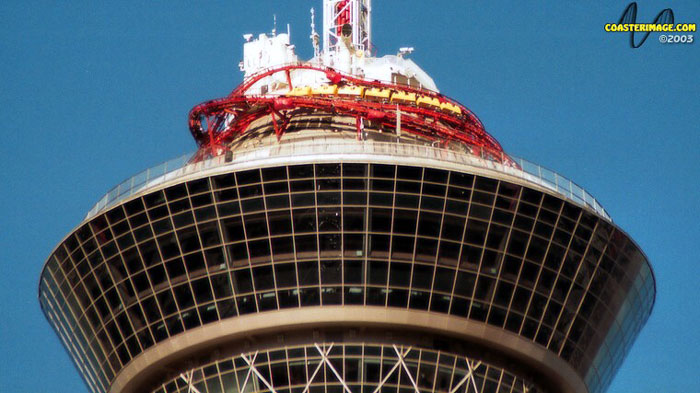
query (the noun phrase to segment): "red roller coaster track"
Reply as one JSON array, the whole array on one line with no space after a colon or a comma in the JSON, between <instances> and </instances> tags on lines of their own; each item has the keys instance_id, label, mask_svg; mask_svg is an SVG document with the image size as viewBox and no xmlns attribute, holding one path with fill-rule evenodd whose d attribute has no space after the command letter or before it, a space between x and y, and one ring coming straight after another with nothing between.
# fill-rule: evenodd
<instances>
[{"instance_id":1,"label":"red roller coaster track","mask_svg":"<svg viewBox=\"0 0 700 393\"><path fill-rule=\"evenodd\" d=\"M495 138L488 134L477 117L464 106L440 94L431 91L375 81L365 80L341 73L334 69L305 64L296 64L273 68L260 72L248 78L225 98L208 101L194 107L189 113L189 128L200 149L195 159L201 159L209 155L217 155L223 152L227 143L244 134L253 121L269 115L278 139L282 137L291 119L296 115L317 110L355 118L359 137L363 118L391 128L397 127L397 106L400 113L401 130L444 144L452 140L466 144L473 153L505 164L514 165ZM309 70L323 73L330 83L340 86L349 85L405 92L436 99L458 106L460 114L452 113L435 108L405 103L390 103L386 101L331 95L292 96L288 95L272 96L245 95L251 87L264 78L284 72L290 91L293 87L290 73L295 70Z\"/></svg>"}]
</instances>

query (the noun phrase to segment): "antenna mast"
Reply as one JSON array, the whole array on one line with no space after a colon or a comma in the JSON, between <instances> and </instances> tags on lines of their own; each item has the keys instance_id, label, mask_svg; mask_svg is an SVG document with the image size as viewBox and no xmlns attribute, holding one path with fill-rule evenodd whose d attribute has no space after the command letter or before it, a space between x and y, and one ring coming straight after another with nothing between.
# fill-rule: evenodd
<instances>
[{"instance_id":1,"label":"antenna mast","mask_svg":"<svg viewBox=\"0 0 700 393\"><path fill-rule=\"evenodd\" d=\"M351 29L351 42L354 49L362 51L368 55L371 48L371 0L324 0L323 5L323 43L324 53L328 53L335 50L343 34L343 26L349 25Z\"/></svg>"},{"instance_id":2,"label":"antenna mast","mask_svg":"<svg viewBox=\"0 0 700 393\"><path fill-rule=\"evenodd\" d=\"M319 34L315 31L315 12L313 6L310 11L311 17L311 33L310 37L314 51L314 57L320 62L320 55L319 44L320 38Z\"/></svg>"}]
</instances>

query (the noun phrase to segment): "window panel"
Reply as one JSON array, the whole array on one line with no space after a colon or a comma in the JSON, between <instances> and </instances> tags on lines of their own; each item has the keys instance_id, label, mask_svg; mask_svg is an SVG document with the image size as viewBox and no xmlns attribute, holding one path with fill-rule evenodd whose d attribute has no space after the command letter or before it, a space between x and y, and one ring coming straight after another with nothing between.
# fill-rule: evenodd
<instances>
[{"instance_id":1,"label":"window panel","mask_svg":"<svg viewBox=\"0 0 700 393\"><path fill-rule=\"evenodd\" d=\"M302 307L307 306L315 306L320 305L319 289L317 288L304 288L300 290L300 301Z\"/></svg>"},{"instance_id":2,"label":"window panel","mask_svg":"<svg viewBox=\"0 0 700 393\"><path fill-rule=\"evenodd\" d=\"M391 232L392 213L392 209L371 208L369 209L370 217L370 231L375 232Z\"/></svg>"},{"instance_id":3,"label":"window panel","mask_svg":"<svg viewBox=\"0 0 700 393\"><path fill-rule=\"evenodd\" d=\"M169 231L172 230L172 226L170 218L166 218L153 222L152 225L154 231L156 235L159 235Z\"/></svg>"},{"instance_id":4,"label":"window panel","mask_svg":"<svg viewBox=\"0 0 700 393\"><path fill-rule=\"evenodd\" d=\"M387 292L386 289L382 288L368 287L366 290L367 297L366 298L366 304L371 305L384 306L386 303L386 296Z\"/></svg>"},{"instance_id":5,"label":"window panel","mask_svg":"<svg viewBox=\"0 0 700 393\"><path fill-rule=\"evenodd\" d=\"M274 280L272 268L271 266L261 266L253 269L253 275L255 286L255 290L258 291L273 289L275 285Z\"/></svg>"},{"instance_id":6,"label":"window panel","mask_svg":"<svg viewBox=\"0 0 700 393\"><path fill-rule=\"evenodd\" d=\"M427 196L423 196L421 199L421 203L420 208L424 210L431 210L435 211L442 212L444 205L444 199L442 198L431 197Z\"/></svg>"},{"instance_id":7,"label":"window panel","mask_svg":"<svg viewBox=\"0 0 700 393\"><path fill-rule=\"evenodd\" d=\"M207 193L194 196L191 197L192 205L194 207L199 207L208 205L212 203L213 202L211 194L207 192Z\"/></svg>"},{"instance_id":8,"label":"window panel","mask_svg":"<svg viewBox=\"0 0 700 393\"><path fill-rule=\"evenodd\" d=\"M293 214L294 230L295 233L314 232L316 231L316 210L312 208L310 209L297 209L293 210Z\"/></svg>"},{"instance_id":9,"label":"window panel","mask_svg":"<svg viewBox=\"0 0 700 393\"><path fill-rule=\"evenodd\" d=\"M392 165L376 164L370 164L370 176L376 178L394 178L396 167Z\"/></svg>"},{"instance_id":10,"label":"window panel","mask_svg":"<svg viewBox=\"0 0 700 393\"><path fill-rule=\"evenodd\" d=\"M251 213L260 211L264 210L264 203L263 198L259 197L255 197L257 198L243 199L240 202L242 211L245 213Z\"/></svg>"},{"instance_id":11,"label":"window panel","mask_svg":"<svg viewBox=\"0 0 700 393\"><path fill-rule=\"evenodd\" d=\"M223 202L234 201L238 199L238 190L235 188L229 188L231 189L227 189L215 192L214 194L216 198L217 202Z\"/></svg>"},{"instance_id":12,"label":"window panel","mask_svg":"<svg viewBox=\"0 0 700 393\"><path fill-rule=\"evenodd\" d=\"M413 260L414 240L415 238L412 236L393 236L392 245L392 258L408 260Z\"/></svg>"},{"instance_id":13,"label":"window panel","mask_svg":"<svg viewBox=\"0 0 700 393\"><path fill-rule=\"evenodd\" d=\"M394 195L390 193L386 192L370 192L369 197L369 204L375 206L392 206L394 199Z\"/></svg>"},{"instance_id":14,"label":"window panel","mask_svg":"<svg viewBox=\"0 0 700 393\"><path fill-rule=\"evenodd\" d=\"M296 268L295 263L284 263L282 264L276 264L274 265L276 281L277 281L277 287L281 288L288 287L297 287Z\"/></svg>"},{"instance_id":15,"label":"window panel","mask_svg":"<svg viewBox=\"0 0 700 393\"><path fill-rule=\"evenodd\" d=\"M224 255L224 249L221 247L215 247L204 250L205 259L207 266L211 268L224 269L226 262Z\"/></svg>"},{"instance_id":16,"label":"window panel","mask_svg":"<svg viewBox=\"0 0 700 393\"><path fill-rule=\"evenodd\" d=\"M295 290L282 290L278 291L277 296L280 308L293 308L299 306L298 290L294 289Z\"/></svg>"},{"instance_id":17,"label":"window panel","mask_svg":"<svg viewBox=\"0 0 700 393\"><path fill-rule=\"evenodd\" d=\"M408 301L408 290L391 288L388 293L387 307L395 307L406 308Z\"/></svg>"},{"instance_id":18,"label":"window panel","mask_svg":"<svg viewBox=\"0 0 700 393\"><path fill-rule=\"evenodd\" d=\"M421 188L421 183L419 182L412 181L398 180L396 183L396 192L399 193L420 194Z\"/></svg>"},{"instance_id":19,"label":"window panel","mask_svg":"<svg viewBox=\"0 0 700 393\"><path fill-rule=\"evenodd\" d=\"M277 303L276 292L272 291L270 292L258 293L256 297L257 299L259 313L260 312L272 310L277 310Z\"/></svg>"},{"instance_id":20,"label":"window panel","mask_svg":"<svg viewBox=\"0 0 700 393\"><path fill-rule=\"evenodd\" d=\"M372 179L370 182L370 189L374 191L378 191L393 192L394 190L394 181L392 180L376 179Z\"/></svg>"},{"instance_id":21,"label":"window panel","mask_svg":"<svg viewBox=\"0 0 700 393\"><path fill-rule=\"evenodd\" d=\"M409 208L415 209L418 208L419 202L419 196L417 195L395 194L395 203L396 207Z\"/></svg>"},{"instance_id":22,"label":"window panel","mask_svg":"<svg viewBox=\"0 0 700 393\"><path fill-rule=\"evenodd\" d=\"M421 238L417 238L416 243L416 260L426 262L434 262L436 257L437 250L438 244L437 240L431 239Z\"/></svg>"},{"instance_id":23,"label":"window panel","mask_svg":"<svg viewBox=\"0 0 700 393\"><path fill-rule=\"evenodd\" d=\"M412 288L430 289L432 284L433 278L434 267L426 265L418 264L414 264L413 269Z\"/></svg>"},{"instance_id":24,"label":"window panel","mask_svg":"<svg viewBox=\"0 0 700 393\"><path fill-rule=\"evenodd\" d=\"M228 258L232 265L235 267L243 266L248 264L248 253L246 243L237 243L226 247Z\"/></svg>"},{"instance_id":25,"label":"window panel","mask_svg":"<svg viewBox=\"0 0 700 393\"><path fill-rule=\"evenodd\" d=\"M344 287L344 305L362 305L364 302L364 287Z\"/></svg>"},{"instance_id":26,"label":"window panel","mask_svg":"<svg viewBox=\"0 0 700 393\"><path fill-rule=\"evenodd\" d=\"M448 295L444 295L436 293L433 293L431 298L430 305L430 311L434 312L443 313L448 313L450 306L451 297Z\"/></svg>"},{"instance_id":27,"label":"window panel","mask_svg":"<svg viewBox=\"0 0 700 393\"><path fill-rule=\"evenodd\" d=\"M465 242L479 246L483 245L486 237L487 223L478 220L474 220L470 219L468 222L465 235Z\"/></svg>"},{"instance_id":28,"label":"window panel","mask_svg":"<svg viewBox=\"0 0 700 393\"><path fill-rule=\"evenodd\" d=\"M367 164L344 163L342 166L342 173L344 177L363 177L367 175Z\"/></svg>"},{"instance_id":29,"label":"window panel","mask_svg":"<svg viewBox=\"0 0 700 393\"><path fill-rule=\"evenodd\" d=\"M455 276L455 270L446 268L439 267L436 269L433 287L433 291L438 291L447 293L451 293L453 288L453 283Z\"/></svg>"},{"instance_id":30,"label":"window panel","mask_svg":"<svg viewBox=\"0 0 700 393\"><path fill-rule=\"evenodd\" d=\"M242 171L236 173L236 180L239 185L243 185L255 183L259 183L261 181L259 169L254 169L252 170Z\"/></svg>"},{"instance_id":31,"label":"window panel","mask_svg":"<svg viewBox=\"0 0 700 393\"><path fill-rule=\"evenodd\" d=\"M440 229L441 219L442 216L438 214L425 212L421 212L419 221L418 230L418 235L423 236L438 237Z\"/></svg>"},{"instance_id":32,"label":"window panel","mask_svg":"<svg viewBox=\"0 0 700 393\"><path fill-rule=\"evenodd\" d=\"M196 252L185 256L185 265L190 275L192 275L196 272L203 270L205 266L204 258L201 252Z\"/></svg>"},{"instance_id":33,"label":"window panel","mask_svg":"<svg viewBox=\"0 0 700 393\"><path fill-rule=\"evenodd\" d=\"M257 312L257 306L254 297L251 295L242 296L236 297L236 302L238 310L240 315L246 314L253 313Z\"/></svg>"},{"instance_id":34,"label":"window panel","mask_svg":"<svg viewBox=\"0 0 700 393\"><path fill-rule=\"evenodd\" d=\"M312 257L316 256L318 252L317 243L317 235L307 235L303 236L295 236L295 246L298 258L305 258Z\"/></svg>"},{"instance_id":35,"label":"window panel","mask_svg":"<svg viewBox=\"0 0 700 393\"><path fill-rule=\"evenodd\" d=\"M226 188L235 186L235 177L233 173L229 173L229 174L220 175L213 178L213 183L216 188Z\"/></svg>"},{"instance_id":36,"label":"window panel","mask_svg":"<svg viewBox=\"0 0 700 393\"><path fill-rule=\"evenodd\" d=\"M198 304L201 304L212 300L213 296L209 280L206 276L197 280L192 281L192 286L195 298Z\"/></svg>"},{"instance_id":37,"label":"window panel","mask_svg":"<svg viewBox=\"0 0 700 393\"><path fill-rule=\"evenodd\" d=\"M410 293L410 301L409 308L413 309L428 310L429 303L430 299L430 293L423 291L416 291L412 290Z\"/></svg>"},{"instance_id":38,"label":"window panel","mask_svg":"<svg viewBox=\"0 0 700 393\"><path fill-rule=\"evenodd\" d=\"M148 275L151 282L154 288L158 287L165 283L167 279L164 266L161 264L154 266L148 270Z\"/></svg>"},{"instance_id":39,"label":"window panel","mask_svg":"<svg viewBox=\"0 0 700 393\"><path fill-rule=\"evenodd\" d=\"M318 267L318 263L314 261L315 262L302 262L298 263L298 273L299 285L303 286L310 285L318 285L319 276Z\"/></svg>"},{"instance_id":40,"label":"window panel","mask_svg":"<svg viewBox=\"0 0 700 393\"><path fill-rule=\"evenodd\" d=\"M342 283L342 265L340 260L323 260L320 262L321 270L321 282L323 285L332 284L338 284Z\"/></svg>"},{"instance_id":41,"label":"window panel","mask_svg":"<svg viewBox=\"0 0 700 393\"><path fill-rule=\"evenodd\" d=\"M200 208L196 210L195 211L195 217L198 222L201 222L209 220L216 218L216 210L214 206L207 206L209 207Z\"/></svg>"},{"instance_id":42,"label":"window panel","mask_svg":"<svg viewBox=\"0 0 700 393\"><path fill-rule=\"evenodd\" d=\"M293 207L314 206L316 201L315 200L315 194L312 192L308 193L291 194L291 198Z\"/></svg>"},{"instance_id":43,"label":"window panel","mask_svg":"<svg viewBox=\"0 0 700 393\"><path fill-rule=\"evenodd\" d=\"M282 181L280 182L266 182L264 185L264 194L269 195L287 193L289 192L288 181Z\"/></svg>"},{"instance_id":44,"label":"window panel","mask_svg":"<svg viewBox=\"0 0 700 393\"><path fill-rule=\"evenodd\" d=\"M439 264L456 266L459 260L459 256L460 244L446 241L440 241L440 252L438 255L438 262Z\"/></svg>"},{"instance_id":45,"label":"window panel","mask_svg":"<svg viewBox=\"0 0 700 393\"><path fill-rule=\"evenodd\" d=\"M364 260L344 260L344 274L343 276L345 284L363 284L365 280L364 279L365 274L364 271Z\"/></svg>"},{"instance_id":46,"label":"window panel","mask_svg":"<svg viewBox=\"0 0 700 393\"><path fill-rule=\"evenodd\" d=\"M322 301L323 305L338 305L342 304L342 300L343 294L342 287L324 287L321 289Z\"/></svg>"},{"instance_id":47,"label":"window panel","mask_svg":"<svg viewBox=\"0 0 700 393\"><path fill-rule=\"evenodd\" d=\"M251 275L251 271L248 269L241 269L235 270L232 274L232 278L234 290L236 294L242 294L249 293L253 291L253 287Z\"/></svg>"},{"instance_id":48,"label":"window panel","mask_svg":"<svg viewBox=\"0 0 700 393\"><path fill-rule=\"evenodd\" d=\"M388 255L390 239L389 235L382 235L372 234L369 238L369 255L373 257L385 257Z\"/></svg>"},{"instance_id":49,"label":"window panel","mask_svg":"<svg viewBox=\"0 0 700 393\"><path fill-rule=\"evenodd\" d=\"M268 210L281 209L289 208L290 206L289 196L286 194L283 195L266 197L265 202L266 200L266 206Z\"/></svg>"},{"instance_id":50,"label":"window panel","mask_svg":"<svg viewBox=\"0 0 700 393\"><path fill-rule=\"evenodd\" d=\"M335 208L319 208L318 212L319 232L326 232L330 231L335 232L341 230L341 222L340 207Z\"/></svg>"},{"instance_id":51,"label":"window panel","mask_svg":"<svg viewBox=\"0 0 700 393\"><path fill-rule=\"evenodd\" d=\"M408 288L410 286L411 272L412 266L410 263L406 263L393 262L390 264L389 285L393 287L399 286Z\"/></svg>"},{"instance_id":52,"label":"window panel","mask_svg":"<svg viewBox=\"0 0 700 393\"><path fill-rule=\"evenodd\" d=\"M194 221L194 217L191 210L188 210L178 214L172 216L173 223L176 228L183 227L192 224Z\"/></svg>"},{"instance_id":53,"label":"window panel","mask_svg":"<svg viewBox=\"0 0 700 393\"><path fill-rule=\"evenodd\" d=\"M269 240L267 239L261 239L263 240L249 241L249 252L251 260L251 264L257 264L270 261L270 254L271 256Z\"/></svg>"},{"instance_id":54,"label":"window panel","mask_svg":"<svg viewBox=\"0 0 700 393\"><path fill-rule=\"evenodd\" d=\"M261 169L263 181L264 180L267 182L278 180L286 180L287 178L286 167L274 167L270 168L265 168Z\"/></svg>"},{"instance_id":55,"label":"window panel","mask_svg":"<svg viewBox=\"0 0 700 393\"><path fill-rule=\"evenodd\" d=\"M341 201L341 196L340 192L318 192L317 195L317 202L318 206L340 205Z\"/></svg>"},{"instance_id":56,"label":"window panel","mask_svg":"<svg viewBox=\"0 0 700 393\"><path fill-rule=\"evenodd\" d=\"M194 305L194 300L191 289L187 283L176 286L173 290L179 308L182 310L186 309Z\"/></svg>"},{"instance_id":57,"label":"window panel","mask_svg":"<svg viewBox=\"0 0 700 393\"><path fill-rule=\"evenodd\" d=\"M387 262L381 261L369 261L369 283L376 285L386 285L387 280L388 266Z\"/></svg>"},{"instance_id":58,"label":"window panel","mask_svg":"<svg viewBox=\"0 0 700 393\"><path fill-rule=\"evenodd\" d=\"M345 251L345 257L356 257L364 255L364 247L366 235L362 234L344 234L343 237L343 247Z\"/></svg>"},{"instance_id":59,"label":"window panel","mask_svg":"<svg viewBox=\"0 0 700 393\"><path fill-rule=\"evenodd\" d=\"M505 243L508 234L509 228L507 227L495 224L491 224L489 228L488 237L487 236L486 246L493 249L499 250L503 250L505 247Z\"/></svg>"},{"instance_id":60,"label":"window panel","mask_svg":"<svg viewBox=\"0 0 700 393\"><path fill-rule=\"evenodd\" d=\"M233 294L230 278L229 274L225 272L211 276L212 287L214 291L214 295L217 299L221 299L231 297Z\"/></svg>"}]
</instances>

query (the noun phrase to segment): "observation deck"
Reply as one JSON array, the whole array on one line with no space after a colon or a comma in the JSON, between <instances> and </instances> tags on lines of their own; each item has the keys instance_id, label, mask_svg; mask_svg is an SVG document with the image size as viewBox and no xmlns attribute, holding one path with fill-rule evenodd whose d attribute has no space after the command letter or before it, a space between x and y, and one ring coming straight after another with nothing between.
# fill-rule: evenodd
<instances>
[{"instance_id":1,"label":"observation deck","mask_svg":"<svg viewBox=\"0 0 700 393\"><path fill-rule=\"evenodd\" d=\"M113 206L133 197L147 192L152 188L161 187L166 184L179 181L206 172L225 171L227 167L248 167L260 160L308 160L325 156L328 161L354 161L363 159L367 155L379 156L384 155L389 159L401 157L405 160L416 158L441 162L440 166L449 166L462 165L479 170L493 171L511 176L540 187L544 190L555 193L576 204L587 207L608 220L613 221L602 205L587 191L561 174L519 157L508 155L518 165L514 166L506 166L495 160L443 148L421 145L369 141L365 143L357 143L351 140L328 136L316 136L297 140L293 143L276 144L233 151L228 155L220 155L195 162L191 161L195 153L189 153L156 165L126 179L107 192L89 211L85 218L87 220Z\"/></svg>"},{"instance_id":2,"label":"observation deck","mask_svg":"<svg viewBox=\"0 0 700 393\"><path fill-rule=\"evenodd\" d=\"M219 393L223 392L318 393L599 393L606 389L652 310L656 289L651 265L641 249L612 219L596 199L572 181L534 163L508 155L467 107L439 93L432 79L406 56L413 50L403 47L396 56L372 57L370 0L324 0L323 52L312 20L313 59L300 63L286 34L245 36L242 84L225 97L194 106L187 122L199 150L138 173L109 191L53 250L41 273L38 301L92 393Z\"/></svg>"},{"instance_id":3,"label":"observation deck","mask_svg":"<svg viewBox=\"0 0 700 393\"><path fill-rule=\"evenodd\" d=\"M144 172L110 192L52 254L43 270L40 297L44 310L68 343L83 343L70 348L97 391L128 392L148 390L152 380L184 381L180 376L162 373L183 361L219 350L223 357L209 358L217 364L232 350L252 362L245 343L252 335L272 349L281 336L286 348L316 348L298 330L317 330L319 348L373 343L430 352L436 348L418 344L426 334L438 341L458 340L470 366L513 376L526 391L594 392L605 387L651 310L655 288L650 266L636 244L612 223L600 205L578 186L560 176L518 159L516 167L448 149L414 144L354 139L352 133L315 131L289 133L286 143L265 143L193 163L187 156ZM375 328L397 334L388 342ZM58 304L71 304L68 315ZM338 278L323 278L335 270ZM421 276L432 278L419 285Z\"/></svg>"}]
</instances>

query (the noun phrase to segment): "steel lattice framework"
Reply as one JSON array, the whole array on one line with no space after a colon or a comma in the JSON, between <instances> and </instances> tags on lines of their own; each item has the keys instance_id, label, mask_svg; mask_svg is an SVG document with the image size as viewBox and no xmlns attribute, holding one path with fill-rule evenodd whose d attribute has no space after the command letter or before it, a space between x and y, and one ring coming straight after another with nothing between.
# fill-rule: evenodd
<instances>
[{"instance_id":1,"label":"steel lattice framework","mask_svg":"<svg viewBox=\"0 0 700 393\"><path fill-rule=\"evenodd\" d=\"M359 140L363 123L366 119L394 129L399 122L402 130L442 144L453 140L478 149L480 154L509 165L516 165L504 152L498 141L486 132L480 120L466 107L438 93L412 87L362 79L345 74L331 68L305 64L283 66L262 71L250 77L224 98L208 101L194 107L189 113L189 129L200 147L196 159L221 154L226 144L245 133L252 122L265 117L270 118L278 139L282 137L290 121L294 116L315 111L321 111L355 118ZM308 70L320 72L333 84L359 86L366 88L378 88L418 94L447 102L460 108L460 114L449 113L430 107L376 100L326 95L300 96L281 95L277 96L251 95L246 94L251 87L268 77L281 73L285 74L290 91L293 87L291 73L300 70Z\"/></svg>"},{"instance_id":2,"label":"steel lattice framework","mask_svg":"<svg viewBox=\"0 0 700 393\"><path fill-rule=\"evenodd\" d=\"M409 367L406 362L406 358L413 349L413 346L399 346L391 344L396 354L396 359L392 366L382 374L379 384L374 388L372 393L379 393L392 376L399 373L407 377L415 393L422 393L416 381L418 377ZM337 369L329 359L329 355L335 344L334 342L314 343L315 348L321 357L321 361L315 367L313 372L308 376L302 393L309 393L312 384L316 378L325 366L341 385L345 393L355 393L342 376L342 372ZM259 350L249 354L241 353L237 356L249 366L239 391L245 392L254 379L272 393L278 393L273 385L255 365ZM473 360L468 357L463 357L468 371L460 380L453 383L449 393L469 392L482 393L482 391L477 383L476 372L485 365L480 360ZM203 393L195 386L194 369L179 374L179 379L187 385L187 393ZM531 387L525 380L521 380L519 388L526 393L530 391Z\"/></svg>"}]
</instances>

